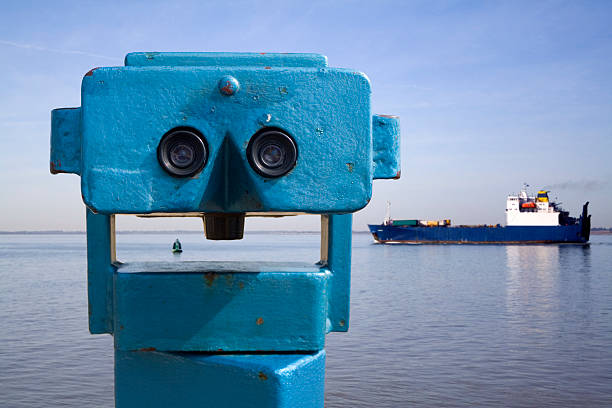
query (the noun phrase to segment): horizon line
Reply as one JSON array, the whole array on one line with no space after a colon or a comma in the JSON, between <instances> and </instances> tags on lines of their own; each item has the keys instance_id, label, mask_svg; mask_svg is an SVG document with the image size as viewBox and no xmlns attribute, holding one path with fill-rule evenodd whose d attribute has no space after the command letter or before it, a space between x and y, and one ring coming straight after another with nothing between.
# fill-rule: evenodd
<instances>
[{"instance_id":1,"label":"horizon line","mask_svg":"<svg viewBox=\"0 0 612 408\"><path fill-rule=\"evenodd\" d=\"M38 234L43 235L43 234L50 235L54 234L81 235L86 234L86 230L76 230L72 231L60 230L22 230L10 231L0 230L0 235ZM116 230L115 234L138 234L142 233L147 234L175 233L190 234L204 234L204 231L194 230ZM315 234L319 234L320 230L255 230L246 232L251 233L294 233ZM369 233L369 230L352 230L353 233Z\"/></svg>"}]
</instances>

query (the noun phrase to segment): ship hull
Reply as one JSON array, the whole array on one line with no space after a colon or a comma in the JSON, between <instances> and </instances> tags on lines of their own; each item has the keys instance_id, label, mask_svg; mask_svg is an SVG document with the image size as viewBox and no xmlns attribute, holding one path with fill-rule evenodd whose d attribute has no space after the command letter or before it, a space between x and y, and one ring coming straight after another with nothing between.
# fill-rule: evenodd
<instances>
[{"instance_id":1,"label":"ship hull","mask_svg":"<svg viewBox=\"0 0 612 408\"><path fill-rule=\"evenodd\" d=\"M369 225L370 231L377 242L384 243L416 243L439 244L533 244L556 243L588 243L588 234L584 234L584 230L581 222L574 225L560 226L510 226L504 227L486 226L428 227L413 227L385 225Z\"/></svg>"}]
</instances>

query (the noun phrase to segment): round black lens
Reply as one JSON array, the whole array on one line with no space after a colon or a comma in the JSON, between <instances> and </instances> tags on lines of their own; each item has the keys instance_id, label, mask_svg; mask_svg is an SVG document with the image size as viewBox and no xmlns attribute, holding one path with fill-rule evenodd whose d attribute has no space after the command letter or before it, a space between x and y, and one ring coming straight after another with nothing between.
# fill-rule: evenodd
<instances>
[{"instance_id":1,"label":"round black lens","mask_svg":"<svg viewBox=\"0 0 612 408\"><path fill-rule=\"evenodd\" d=\"M164 170L171 175L177 177L190 177L200 172L206 164L208 157L208 152L206 140L198 131L192 128L177 128L170 131L163 136L158 146L157 153L159 163Z\"/></svg>"},{"instance_id":2,"label":"round black lens","mask_svg":"<svg viewBox=\"0 0 612 408\"><path fill-rule=\"evenodd\" d=\"M260 159L263 164L268 167L273 168L278 167L283 164L283 161L285 154L284 150L279 146L275 144L270 144L260 149Z\"/></svg>"},{"instance_id":3,"label":"round black lens","mask_svg":"<svg viewBox=\"0 0 612 408\"><path fill-rule=\"evenodd\" d=\"M259 175L269 178L281 177L291 171L296 164L297 160L297 148L295 142L287 133L280 129L274 128L264 128L251 137L247 150L247 154L250 165Z\"/></svg>"},{"instance_id":4,"label":"round black lens","mask_svg":"<svg viewBox=\"0 0 612 408\"><path fill-rule=\"evenodd\" d=\"M170 151L170 159L172 163L176 166L181 168L185 168L192 164L195 157L194 149L191 146L181 143L172 147Z\"/></svg>"}]
</instances>

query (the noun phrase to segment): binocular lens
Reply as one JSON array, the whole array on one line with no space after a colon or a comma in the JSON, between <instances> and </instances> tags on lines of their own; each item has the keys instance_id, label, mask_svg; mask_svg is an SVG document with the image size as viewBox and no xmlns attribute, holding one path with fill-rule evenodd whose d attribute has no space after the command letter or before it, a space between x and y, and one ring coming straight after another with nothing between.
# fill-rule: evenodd
<instances>
[{"instance_id":1,"label":"binocular lens","mask_svg":"<svg viewBox=\"0 0 612 408\"><path fill-rule=\"evenodd\" d=\"M274 128L264 128L251 137L247 150L247 154L250 165L259 175L269 178L274 178L282 176L288 173L295 166L297 159L297 150L296 145L292 138L282 130Z\"/></svg>"},{"instance_id":2,"label":"binocular lens","mask_svg":"<svg viewBox=\"0 0 612 408\"><path fill-rule=\"evenodd\" d=\"M185 144L181 143L172 147L170 151L170 158L172 163L176 166L181 168L185 168L192 164L195 157L195 153L192 147Z\"/></svg>"},{"instance_id":3,"label":"binocular lens","mask_svg":"<svg viewBox=\"0 0 612 408\"><path fill-rule=\"evenodd\" d=\"M282 165L285 154L281 147L274 144L271 144L266 146L261 149L261 160L267 167L274 168L278 167Z\"/></svg>"},{"instance_id":4,"label":"binocular lens","mask_svg":"<svg viewBox=\"0 0 612 408\"><path fill-rule=\"evenodd\" d=\"M208 157L208 151L206 142L204 138L197 130L190 128L176 128L165 134L160 142L157 150L158 160L161 166L166 172L175 177L190 177L200 172L206 164Z\"/></svg>"}]
</instances>

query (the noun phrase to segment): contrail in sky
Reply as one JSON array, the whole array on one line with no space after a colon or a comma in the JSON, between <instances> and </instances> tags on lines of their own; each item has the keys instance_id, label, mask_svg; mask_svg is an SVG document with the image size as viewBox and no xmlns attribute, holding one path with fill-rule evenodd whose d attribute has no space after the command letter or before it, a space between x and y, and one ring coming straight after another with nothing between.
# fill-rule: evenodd
<instances>
[{"instance_id":1,"label":"contrail in sky","mask_svg":"<svg viewBox=\"0 0 612 408\"><path fill-rule=\"evenodd\" d=\"M114 57L75 50L71 50L51 48L30 44L19 43L0 39L0 44L14 47L18 48L27 49L57 53L77 55L81 55L112 60L117 60L118 58Z\"/></svg>"}]
</instances>

